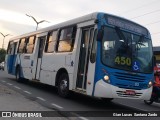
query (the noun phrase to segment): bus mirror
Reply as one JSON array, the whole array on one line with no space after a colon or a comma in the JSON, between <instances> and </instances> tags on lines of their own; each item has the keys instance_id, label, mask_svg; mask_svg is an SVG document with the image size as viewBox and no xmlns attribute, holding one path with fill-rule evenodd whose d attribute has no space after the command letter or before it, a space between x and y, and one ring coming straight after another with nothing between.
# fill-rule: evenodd
<instances>
[{"instance_id":1,"label":"bus mirror","mask_svg":"<svg viewBox=\"0 0 160 120\"><path fill-rule=\"evenodd\" d=\"M97 40L98 41L102 41L104 33L104 31L105 30L101 29L98 31Z\"/></svg>"}]
</instances>

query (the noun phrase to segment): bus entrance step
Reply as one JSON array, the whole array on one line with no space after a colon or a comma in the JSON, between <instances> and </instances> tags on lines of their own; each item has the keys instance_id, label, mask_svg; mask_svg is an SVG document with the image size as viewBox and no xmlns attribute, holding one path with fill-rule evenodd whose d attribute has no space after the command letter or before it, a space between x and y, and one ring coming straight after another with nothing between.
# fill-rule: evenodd
<instances>
[{"instance_id":1,"label":"bus entrance step","mask_svg":"<svg viewBox=\"0 0 160 120\"><path fill-rule=\"evenodd\" d=\"M74 91L79 93L86 94L86 90L81 88L77 88L72 91Z\"/></svg>"}]
</instances>

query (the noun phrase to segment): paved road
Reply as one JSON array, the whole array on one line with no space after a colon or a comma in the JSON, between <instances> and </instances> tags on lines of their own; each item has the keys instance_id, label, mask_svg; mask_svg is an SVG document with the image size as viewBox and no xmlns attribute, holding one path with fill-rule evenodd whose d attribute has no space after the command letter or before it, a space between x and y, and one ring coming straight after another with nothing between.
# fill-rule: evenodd
<instances>
[{"instance_id":1,"label":"paved road","mask_svg":"<svg viewBox=\"0 0 160 120\"><path fill-rule=\"evenodd\" d=\"M52 114L52 116L56 116L54 118L50 117L45 117L46 120L68 120L65 118L60 114L56 111L43 106L36 102L25 98L25 96L20 94L17 92L11 89L7 86L4 86L6 85L0 83L0 117L1 115L0 120L10 119L15 120L20 119L24 119L20 116L23 115L21 116L25 115L23 114L28 115L29 119L28 117L27 120L35 120L35 118L31 115L34 115L29 113L33 113L32 112L37 114L38 120L44 120L43 116L42 118L41 116L45 115L49 110ZM10 117L8 116L12 116L12 118ZM7 84L10 85L12 84ZM6 113L7 111L7 115ZM18 112L20 113L17 113Z\"/></svg>"},{"instance_id":2,"label":"paved road","mask_svg":"<svg viewBox=\"0 0 160 120\"><path fill-rule=\"evenodd\" d=\"M54 87L46 85L33 82L20 83L16 82L14 76L9 75L4 72L0 71L0 84L1 84L5 85L11 89L12 89L23 95L28 99L32 101L34 101L47 108L51 110L62 111L71 111L68 113L71 113L77 111L86 111L85 113L90 115L89 111L136 111L140 110L141 111L160 111L160 105L158 104L153 104L152 106L148 106L143 103L143 101L139 100L134 100L116 99L112 101L114 102L107 104L109 103L106 103L100 99L96 98L92 98L87 96L75 93L72 93L71 97L69 99L65 99L58 96L57 91L58 90ZM80 117L86 114L84 114L80 113L80 115L76 112L75 116L78 116L79 119L87 120L90 119L94 119L96 120L98 118L86 117ZM65 113L61 112L59 113L63 115L61 116L65 116L67 114ZM94 112L92 112L93 116L95 115ZM103 119L105 118L100 118ZM116 118L111 118L114 119ZM120 118L123 119L125 118Z\"/></svg>"}]
</instances>

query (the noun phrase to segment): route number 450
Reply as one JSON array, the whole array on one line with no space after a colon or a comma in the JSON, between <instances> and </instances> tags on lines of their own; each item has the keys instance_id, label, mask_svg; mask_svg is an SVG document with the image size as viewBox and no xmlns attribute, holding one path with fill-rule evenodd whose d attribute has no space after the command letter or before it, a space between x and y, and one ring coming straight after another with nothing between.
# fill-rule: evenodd
<instances>
[{"instance_id":1,"label":"route number 450","mask_svg":"<svg viewBox=\"0 0 160 120\"><path fill-rule=\"evenodd\" d=\"M131 66L131 58L126 57L122 57L118 56L115 58L115 63L120 65L124 65Z\"/></svg>"}]
</instances>

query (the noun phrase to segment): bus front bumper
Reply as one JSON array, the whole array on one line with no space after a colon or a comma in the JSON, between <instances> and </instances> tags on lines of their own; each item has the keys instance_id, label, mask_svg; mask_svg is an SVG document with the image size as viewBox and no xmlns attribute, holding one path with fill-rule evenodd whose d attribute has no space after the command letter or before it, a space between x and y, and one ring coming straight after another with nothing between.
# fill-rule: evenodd
<instances>
[{"instance_id":1,"label":"bus front bumper","mask_svg":"<svg viewBox=\"0 0 160 120\"><path fill-rule=\"evenodd\" d=\"M111 98L119 98L134 99L138 99L149 100L151 96L152 91L152 87L148 88L149 89L140 90L126 89L117 87L107 83L102 80L100 80L96 83L94 93L95 98L96 97Z\"/></svg>"}]
</instances>

